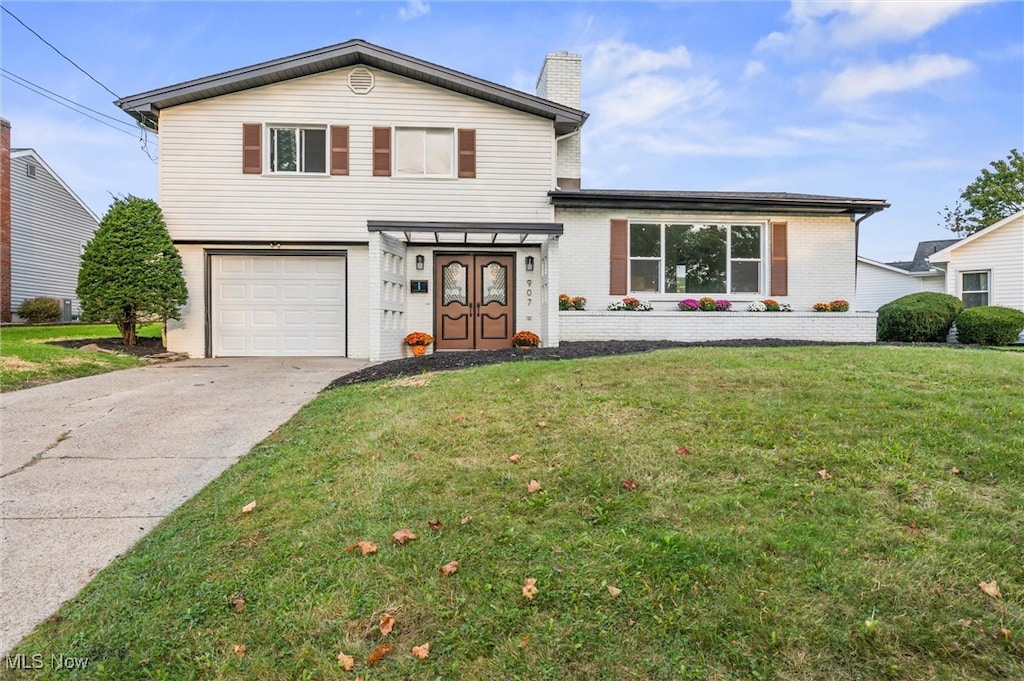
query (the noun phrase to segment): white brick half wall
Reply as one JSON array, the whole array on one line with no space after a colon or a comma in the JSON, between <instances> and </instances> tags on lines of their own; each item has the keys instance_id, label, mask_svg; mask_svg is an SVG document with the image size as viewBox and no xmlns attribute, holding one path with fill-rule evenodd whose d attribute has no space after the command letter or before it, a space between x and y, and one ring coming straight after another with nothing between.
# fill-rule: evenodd
<instances>
[{"instance_id":1,"label":"white brick half wall","mask_svg":"<svg viewBox=\"0 0 1024 681\"><path fill-rule=\"evenodd\" d=\"M559 312L560 338L562 342L612 340L662 340L692 342L743 339L770 339L857 343L875 343L877 314L871 313L833 313L799 312L787 313L650 311L646 312L628 311Z\"/></svg>"}]
</instances>

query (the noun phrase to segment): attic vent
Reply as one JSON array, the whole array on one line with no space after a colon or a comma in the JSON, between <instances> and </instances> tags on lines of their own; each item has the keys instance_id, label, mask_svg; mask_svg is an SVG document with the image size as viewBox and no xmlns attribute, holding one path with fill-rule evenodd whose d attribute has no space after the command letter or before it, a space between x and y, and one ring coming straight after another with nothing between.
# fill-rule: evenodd
<instances>
[{"instance_id":1,"label":"attic vent","mask_svg":"<svg viewBox=\"0 0 1024 681\"><path fill-rule=\"evenodd\" d=\"M348 79L348 85L352 92L359 95L367 94L374 88L374 77L372 73L366 69L361 67L353 69L349 74Z\"/></svg>"},{"instance_id":2,"label":"attic vent","mask_svg":"<svg viewBox=\"0 0 1024 681\"><path fill-rule=\"evenodd\" d=\"M35 178L36 176L37 168L35 164L29 163L26 168L27 176L31 178Z\"/></svg>"}]
</instances>

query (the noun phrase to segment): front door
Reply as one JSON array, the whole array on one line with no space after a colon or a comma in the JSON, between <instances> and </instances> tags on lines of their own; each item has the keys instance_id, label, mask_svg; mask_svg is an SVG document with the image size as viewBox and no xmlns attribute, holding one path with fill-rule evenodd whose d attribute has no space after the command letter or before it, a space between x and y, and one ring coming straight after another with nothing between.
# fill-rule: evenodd
<instances>
[{"instance_id":1,"label":"front door","mask_svg":"<svg viewBox=\"0 0 1024 681\"><path fill-rule=\"evenodd\" d=\"M510 347L514 329L514 256L494 254L446 254L435 256L435 332L437 349L497 349Z\"/></svg>"}]
</instances>

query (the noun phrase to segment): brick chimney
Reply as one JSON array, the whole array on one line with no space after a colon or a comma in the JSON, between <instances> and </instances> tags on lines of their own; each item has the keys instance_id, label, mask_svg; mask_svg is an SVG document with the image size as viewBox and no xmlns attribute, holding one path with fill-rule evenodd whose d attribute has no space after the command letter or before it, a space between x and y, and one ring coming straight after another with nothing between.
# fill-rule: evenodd
<instances>
[{"instance_id":1,"label":"brick chimney","mask_svg":"<svg viewBox=\"0 0 1024 681\"><path fill-rule=\"evenodd\" d=\"M10 135L11 125L6 119L0 118L0 321L9 323L12 319L11 256L11 145Z\"/></svg>"},{"instance_id":2,"label":"brick chimney","mask_svg":"<svg viewBox=\"0 0 1024 681\"><path fill-rule=\"evenodd\" d=\"M536 94L540 97L577 109L581 108L581 55L561 51L547 54L536 84ZM556 184L559 189L571 190L580 188L581 169L580 158L581 144L580 133L578 132L559 141L557 148L556 175Z\"/></svg>"}]
</instances>

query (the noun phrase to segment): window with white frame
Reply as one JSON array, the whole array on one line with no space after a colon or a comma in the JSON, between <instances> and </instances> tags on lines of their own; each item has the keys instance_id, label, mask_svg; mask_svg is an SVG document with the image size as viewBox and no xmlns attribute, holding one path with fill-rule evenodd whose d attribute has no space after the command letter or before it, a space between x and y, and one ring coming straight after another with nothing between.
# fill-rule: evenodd
<instances>
[{"instance_id":1,"label":"window with white frame","mask_svg":"<svg viewBox=\"0 0 1024 681\"><path fill-rule=\"evenodd\" d=\"M711 294L759 293L762 287L764 226L760 224L708 224L632 223L630 227L630 288L632 292Z\"/></svg>"},{"instance_id":2,"label":"window with white frame","mask_svg":"<svg viewBox=\"0 0 1024 681\"><path fill-rule=\"evenodd\" d=\"M277 173L326 173L327 145L326 128L273 127L269 130L270 140L270 171Z\"/></svg>"},{"instance_id":3,"label":"window with white frame","mask_svg":"<svg viewBox=\"0 0 1024 681\"><path fill-rule=\"evenodd\" d=\"M395 133L395 176L453 177L454 129L422 128L396 128Z\"/></svg>"},{"instance_id":4,"label":"window with white frame","mask_svg":"<svg viewBox=\"0 0 1024 681\"><path fill-rule=\"evenodd\" d=\"M989 305L989 271L961 272L961 297L965 307L985 306Z\"/></svg>"}]
</instances>

